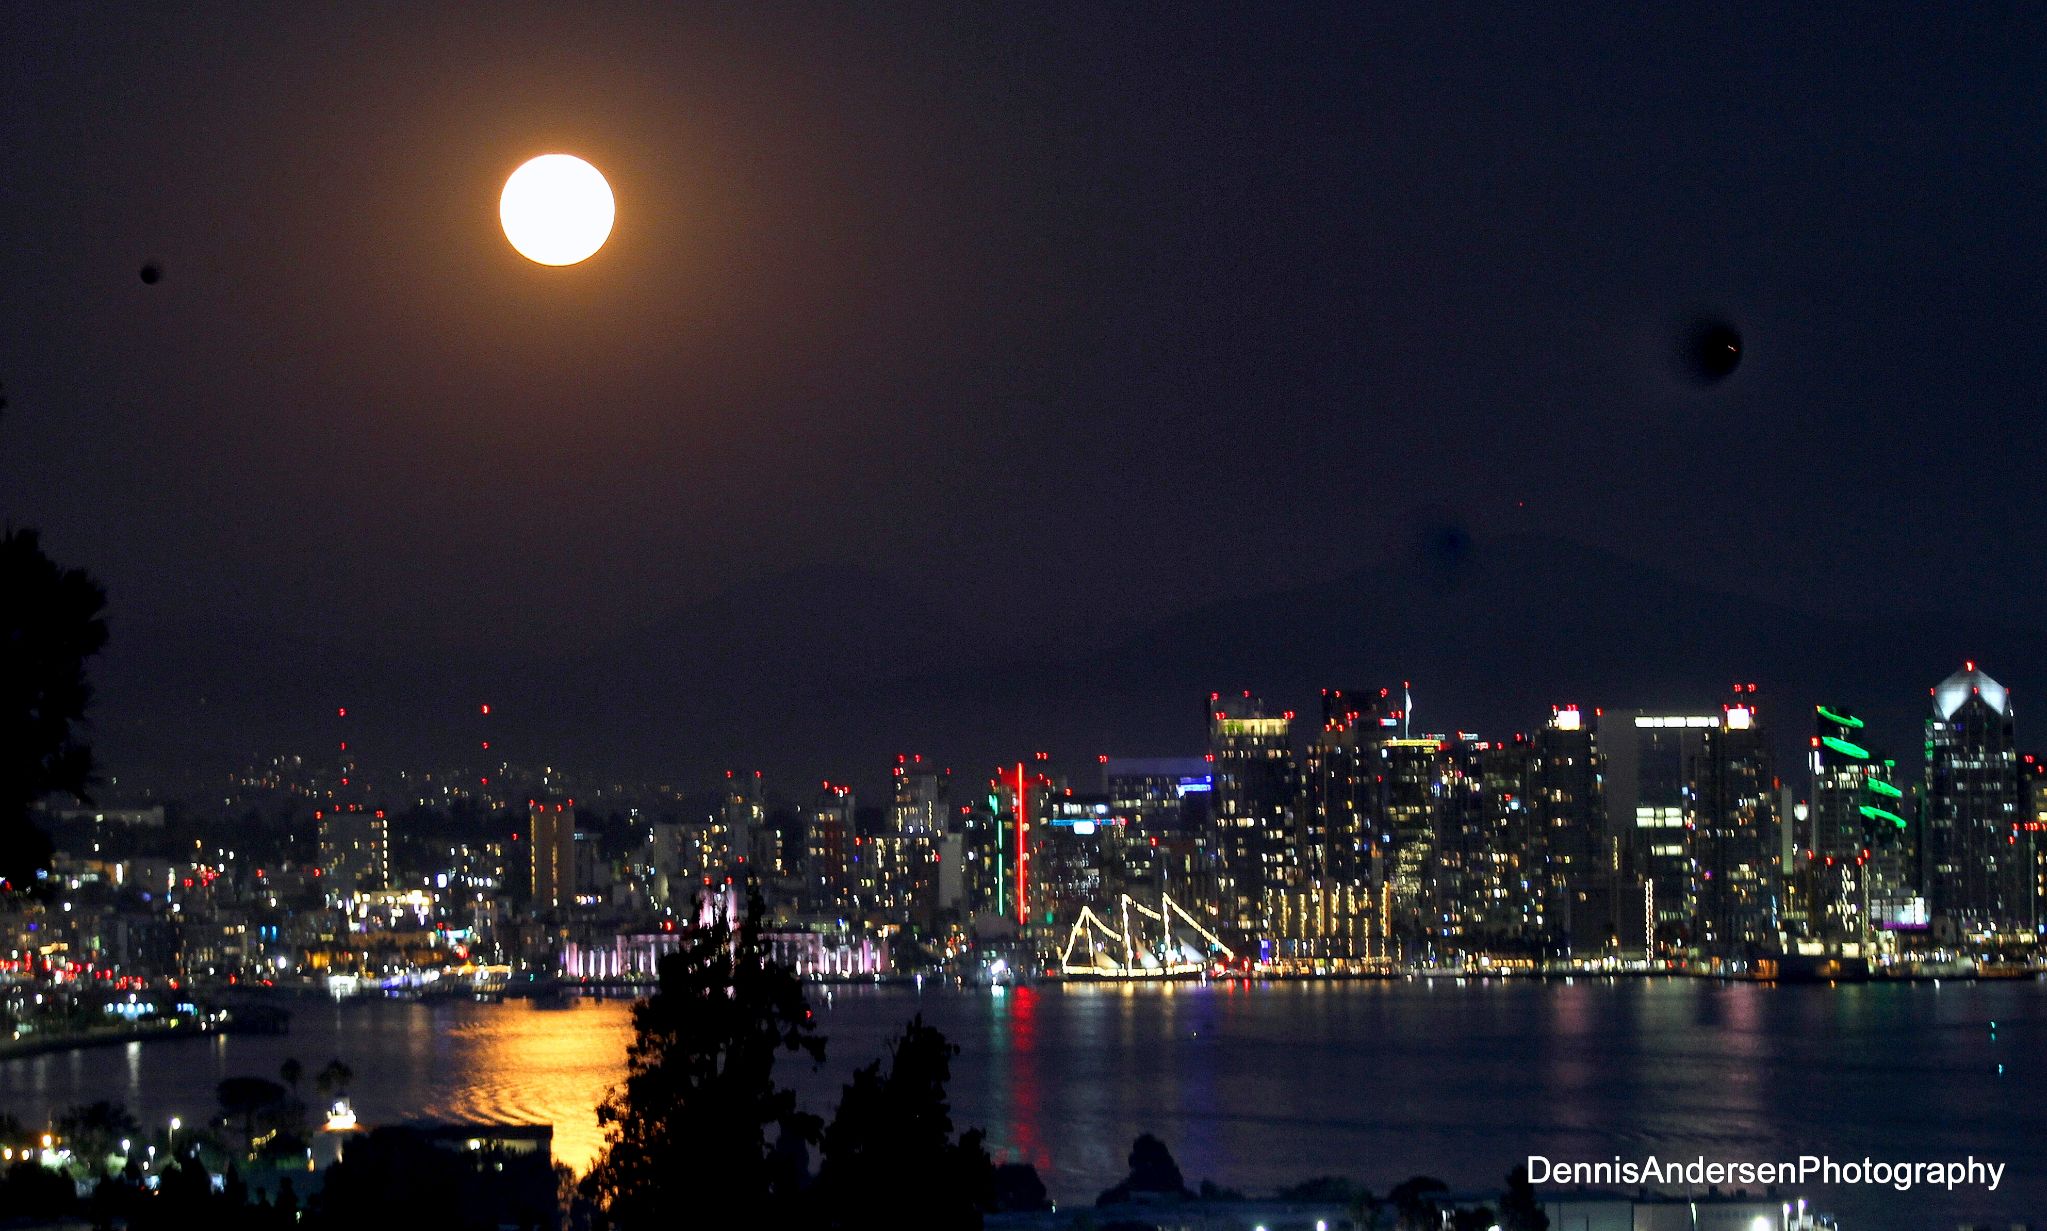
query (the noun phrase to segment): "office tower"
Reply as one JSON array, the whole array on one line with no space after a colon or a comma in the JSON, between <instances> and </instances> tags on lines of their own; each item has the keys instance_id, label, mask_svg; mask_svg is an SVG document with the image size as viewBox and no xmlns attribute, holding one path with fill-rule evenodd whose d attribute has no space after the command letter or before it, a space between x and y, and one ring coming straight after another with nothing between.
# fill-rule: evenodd
<instances>
[{"instance_id":1,"label":"office tower","mask_svg":"<svg viewBox=\"0 0 2047 1231\"><path fill-rule=\"evenodd\" d=\"M993 797L983 797L975 803L960 805L956 814L954 835L959 841L961 912L975 926L1001 917L1003 910L1001 828ZM948 875L941 863L941 881L946 880Z\"/></svg>"},{"instance_id":2,"label":"office tower","mask_svg":"<svg viewBox=\"0 0 2047 1231\"><path fill-rule=\"evenodd\" d=\"M1115 814L1107 795L1076 795L1063 790L1048 796L1035 848L1039 916L1054 927L1056 936L1061 936L1085 908L1092 907L1100 917L1116 917L1107 889L1106 866L1128 820Z\"/></svg>"},{"instance_id":3,"label":"office tower","mask_svg":"<svg viewBox=\"0 0 2047 1231\"><path fill-rule=\"evenodd\" d=\"M389 825L384 811L353 804L338 808L320 809L316 814L320 867L327 903L345 906L359 893L389 888Z\"/></svg>"},{"instance_id":4,"label":"office tower","mask_svg":"<svg viewBox=\"0 0 2047 1231\"><path fill-rule=\"evenodd\" d=\"M1735 702L1724 706L1720 723L1704 729L1701 758L1692 772L1690 825L1695 873L1696 920L1694 934L1702 953L1744 960L1779 950L1779 831L1776 809L1778 786L1754 684L1737 685Z\"/></svg>"},{"instance_id":5,"label":"office tower","mask_svg":"<svg viewBox=\"0 0 2047 1231\"><path fill-rule=\"evenodd\" d=\"M851 913L853 902L852 862L856 833L856 802L851 786L826 783L808 813L805 840L804 866L806 890L804 906L820 914L844 916Z\"/></svg>"},{"instance_id":6,"label":"office tower","mask_svg":"<svg viewBox=\"0 0 2047 1231\"><path fill-rule=\"evenodd\" d=\"M1502 740L1476 743L1480 829L1475 848L1479 861L1474 875L1479 905L1469 909L1465 932L1469 938L1475 929L1484 947L1514 955L1535 956L1548 952L1548 903L1542 888L1548 849L1528 789L1534 770L1535 748L1528 736L1518 734ZM1471 746L1472 737L1460 734L1459 742Z\"/></svg>"},{"instance_id":7,"label":"office tower","mask_svg":"<svg viewBox=\"0 0 2047 1231\"><path fill-rule=\"evenodd\" d=\"M1212 823L1213 766L1205 757L1101 758L1102 788L1114 814L1125 819L1119 857L1111 869L1116 892L1132 894L1157 908L1157 898L1168 894L1183 908L1212 923L1218 918L1219 852Z\"/></svg>"},{"instance_id":8,"label":"office tower","mask_svg":"<svg viewBox=\"0 0 2047 1231\"><path fill-rule=\"evenodd\" d=\"M1639 710L1612 714L1603 722L1601 742L1609 823L1623 848L1625 879L1616 910L1624 948L1658 956L1684 951L1694 942L1694 872L1687 827L1693 808L1693 774L1704 752L1707 732L1722 725L1722 715L1653 713Z\"/></svg>"},{"instance_id":9,"label":"office tower","mask_svg":"<svg viewBox=\"0 0 2047 1231\"><path fill-rule=\"evenodd\" d=\"M1896 762L1874 750L1864 722L1846 707L1818 705L1809 755L1813 790L1786 883L1796 889L1807 935L1825 943L1874 943L1880 930L1900 924L1912 892L1912 827L1905 792L1897 783Z\"/></svg>"},{"instance_id":10,"label":"office tower","mask_svg":"<svg viewBox=\"0 0 2047 1231\"><path fill-rule=\"evenodd\" d=\"M890 856L893 893L909 921L929 930L936 925L940 911L937 877L941 840L945 836L950 794L950 771L924 761L921 755L899 755L893 768L894 793L884 845Z\"/></svg>"},{"instance_id":11,"label":"office tower","mask_svg":"<svg viewBox=\"0 0 2047 1231\"><path fill-rule=\"evenodd\" d=\"M1436 756L1431 816L1432 828L1429 859L1424 874L1430 900L1422 921L1437 955L1485 949L1488 911L1492 905L1487 884L1490 832L1495 820L1486 788L1485 743L1461 733L1443 743Z\"/></svg>"},{"instance_id":12,"label":"office tower","mask_svg":"<svg viewBox=\"0 0 2047 1231\"><path fill-rule=\"evenodd\" d=\"M1557 707L1533 740L1527 803L1534 816L1531 826L1532 892L1544 903L1545 928L1553 943L1563 952L1580 959L1612 954L1617 950L1620 927L1617 916L1622 854L1608 824L1599 731L1600 711L1570 705Z\"/></svg>"},{"instance_id":13,"label":"office tower","mask_svg":"<svg viewBox=\"0 0 2047 1231\"><path fill-rule=\"evenodd\" d=\"M2030 918L2030 869L2021 869L2014 850L2020 811L2018 761L2015 750L2013 712L2006 689L1970 662L1933 689L1933 711L1926 724L1926 806L1922 856L1924 885L1937 941L1956 943L2027 929Z\"/></svg>"},{"instance_id":14,"label":"office tower","mask_svg":"<svg viewBox=\"0 0 2047 1231\"><path fill-rule=\"evenodd\" d=\"M1309 741L1303 760L1302 849L1306 955L1343 962L1384 959L1387 955L1386 900L1391 834L1383 825L1385 805L1383 740L1399 733L1389 690L1323 690L1322 723Z\"/></svg>"},{"instance_id":15,"label":"office tower","mask_svg":"<svg viewBox=\"0 0 2047 1231\"><path fill-rule=\"evenodd\" d=\"M573 799L561 801L529 800L529 822L531 829L531 868L532 910L543 915L563 911L574 905L578 887L576 876L576 811Z\"/></svg>"},{"instance_id":16,"label":"office tower","mask_svg":"<svg viewBox=\"0 0 2047 1231\"><path fill-rule=\"evenodd\" d=\"M1430 926L1432 901L1426 880L1434 857L1439 763L1446 743L1441 736L1402 736L1380 740L1380 827L1387 843L1389 871L1382 892L1382 923L1393 956L1407 960L1419 959L1437 929Z\"/></svg>"},{"instance_id":17,"label":"office tower","mask_svg":"<svg viewBox=\"0 0 2047 1231\"><path fill-rule=\"evenodd\" d=\"M725 776L719 814L714 826L722 848L716 861L727 874L743 871L762 881L778 874L776 845L768 829L762 772L758 771L728 771Z\"/></svg>"},{"instance_id":18,"label":"office tower","mask_svg":"<svg viewBox=\"0 0 2047 1231\"><path fill-rule=\"evenodd\" d=\"M2029 754L2021 760L2021 794L2022 816L2015 842L2022 867L2030 877L2031 935L2037 939L2047 934L2047 762Z\"/></svg>"},{"instance_id":19,"label":"office tower","mask_svg":"<svg viewBox=\"0 0 2047 1231\"><path fill-rule=\"evenodd\" d=\"M1297 783L1289 737L1292 715L1269 716L1261 701L1247 693L1235 698L1211 694L1208 708L1210 753L1214 758L1213 821L1222 852L1220 894L1225 935L1242 942L1239 953L1269 957L1282 894L1291 884L1298 864Z\"/></svg>"},{"instance_id":20,"label":"office tower","mask_svg":"<svg viewBox=\"0 0 2047 1231\"><path fill-rule=\"evenodd\" d=\"M997 883L1000 889L1003 914L1015 928L1044 930L1049 922L1037 882L1038 845L1049 799L1056 793L1055 783L1042 772L1032 772L1024 761L999 769L989 783L989 799L997 826Z\"/></svg>"}]
</instances>

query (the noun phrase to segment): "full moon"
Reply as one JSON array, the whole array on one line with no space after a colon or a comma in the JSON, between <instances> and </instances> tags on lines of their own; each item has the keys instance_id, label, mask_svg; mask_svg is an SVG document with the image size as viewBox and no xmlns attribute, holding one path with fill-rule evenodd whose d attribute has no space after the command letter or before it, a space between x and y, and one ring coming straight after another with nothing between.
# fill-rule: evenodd
<instances>
[{"instance_id":1,"label":"full moon","mask_svg":"<svg viewBox=\"0 0 2047 1231\"><path fill-rule=\"evenodd\" d=\"M589 258L603 246L613 226L615 208L612 193L602 174L585 160L568 154L546 154L523 163L506 181L500 201L501 224L512 247L530 260L546 266L571 266Z\"/></svg>"}]
</instances>

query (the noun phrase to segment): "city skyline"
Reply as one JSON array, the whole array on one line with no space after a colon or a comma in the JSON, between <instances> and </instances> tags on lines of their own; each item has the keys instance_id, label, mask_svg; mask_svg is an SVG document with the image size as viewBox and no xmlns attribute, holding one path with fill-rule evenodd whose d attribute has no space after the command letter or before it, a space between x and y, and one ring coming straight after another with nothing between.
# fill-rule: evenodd
<instances>
[{"instance_id":1,"label":"city skyline","mask_svg":"<svg viewBox=\"0 0 2047 1231\"><path fill-rule=\"evenodd\" d=\"M501 0L490 5L0 6L0 668L0 1212L40 1227L668 1226L1211 1227L1218 1231L1967 1231L2040 1222L2047 1117L2047 717L2047 454L2028 446L2047 366L2038 201L2047 198L2047 11L2023 7L1515 8L1481 4L819 3Z\"/></svg>"}]
</instances>

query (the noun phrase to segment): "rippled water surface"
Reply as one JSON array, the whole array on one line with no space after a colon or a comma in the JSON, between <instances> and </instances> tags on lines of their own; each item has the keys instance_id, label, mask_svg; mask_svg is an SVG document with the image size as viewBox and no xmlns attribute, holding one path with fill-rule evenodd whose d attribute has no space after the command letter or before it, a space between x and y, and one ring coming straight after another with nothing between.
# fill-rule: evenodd
<instances>
[{"instance_id":1,"label":"rippled water surface","mask_svg":"<svg viewBox=\"0 0 2047 1231\"><path fill-rule=\"evenodd\" d=\"M952 1091L957 1121L985 1126L997 1151L1034 1161L1062 1202L1084 1202L1120 1176L1131 1137L1147 1129L1166 1137L1187 1175L1256 1190L1323 1172L1356 1176L1380 1190L1419 1170L1468 1187L1489 1186L1527 1154L1588 1161L1624 1157L1775 1159L1810 1153L1889 1159L1989 1158L2009 1165L2000 1193L1811 1192L1860 1231L1873 1227L1952 1227L1965 1213L2039 1221L2047 1211L2047 985L2020 983L1784 988L1689 981L1441 982L1044 988L1004 993L868 988L816 993L830 1051L824 1070L789 1073L811 1108L825 1114L850 1070L883 1053L888 1036L919 1011L961 1045ZM111 1097L148 1119L207 1114L217 1080L237 1072L273 1075L288 1054L313 1071L336 1055L356 1069L356 1110L369 1123L420 1117L552 1122L560 1159L581 1169L602 1145L592 1108L620 1071L631 1024L626 1002L597 1000L554 1011L511 1005L299 1002L290 1035L165 1042L0 1063L0 1109L31 1120L74 1102Z\"/></svg>"}]
</instances>

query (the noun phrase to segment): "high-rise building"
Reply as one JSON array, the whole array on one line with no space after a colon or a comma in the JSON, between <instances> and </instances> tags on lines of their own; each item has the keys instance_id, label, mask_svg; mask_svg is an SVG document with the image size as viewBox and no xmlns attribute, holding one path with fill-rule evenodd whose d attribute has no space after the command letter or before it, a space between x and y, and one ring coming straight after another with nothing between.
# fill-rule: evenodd
<instances>
[{"instance_id":1,"label":"high-rise building","mask_svg":"<svg viewBox=\"0 0 2047 1231\"><path fill-rule=\"evenodd\" d=\"M1748 960L1781 948L1779 868L1778 783L1753 684L1737 685L1735 702L1724 706L1720 722L1704 730L1702 756L1691 773L1689 826L1695 873L1696 921L1694 935L1703 953Z\"/></svg>"},{"instance_id":2,"label":"high-rise building","mask_svg":"<svg viewBox=\"0 0 2047 1231\"><path fill-rule=\"evenodd\" d=\"M1284 893L1293 885L1299 864L1298 789L1290 736L1292 714L1269 715L1260 700L1246 693L1239 697L1209 696L1209 753L1214 757L1213 822L1221 848L1221 901L1225 934L1242 942L1239 953L1269 956Z\"/></svg>"},{"instance_id":3,"label":"high-rise building","mask_svg":"<svg viewBox=\"0 0 2047 1231\"><path fill-rule=\"evenodd\" d=\"M1425 921L1429 942L1439 954L1489 954L1517 959L1530 958L1547 947L1545 905L1539 886L1544 847L1528 786L1534 767L1534 744L1524 735L1490 741L1462 731L1438 745L1434 762L1435 779L1430 807L1433 829L1425 875L1430 899Z\"/></svg>"},{"instance_id":4,"label":"high-rise building","mask_svg":"<svg viewBox=\"0 0 2047 1231\"><path fill-rule=\"evenodd\" d=\"M2015 843L2022 867L2029 869L2032 883L2028 897L2032 907L2031 934L2037 938L2047 938L2047 762L2030 754L2021 759L2021 800L2023 811Z\"/></svg>"},{"instance_id":5,"label":"high-rise building","mask_svg":"<svg viewBox=\"0 0 2047 1231\"><path fill-rule=\"evenodd\" d=\"M1039 844L1048 800L1055 794L1055 784L1044 772L1031 772L1025 762L1020 761L999 769L989 783L988 799L996 824L996 876L1002 913L1018 930L1044 929L1047 923L1038 874Z\"/></svg>"},{"instance_id":6,"label":"high-rise building","mask_svg":"<svg viewBox=\"0 0 2047 1231\"><path fill-rule=\"evenodd\" d=\"M893 771L894 790L885 845L890 854L891 873L897 882L893 891L911 922L928 929L935 926L941 909L937 882L941 843L947 832L951 771L925 761L920 755L898 755Z\"/></svg>"},{"instance_id":7,"label":"high-rise building","mask_svg":"<svg viewBox=\"0 0 2047 1231\"><path fill-rule=\"evenodd\" d=\"M778 847L768 827L763 778L761 771L733 771L727 770L719 814L714 826L721 840L723 858L718 861L727 875L742 871L763 881L778 874L776 866Z\"/></svg>"},{"instance_id":8,"label":"high-rise building","mask_svg":"<svg viewBox=\"0 0 2047 1231\"><path fill-rule=\"evenodd\" d=\"M1544 928L1553 945L1575 957L1588 958L1616 953L1620 931L1618 890L1623 862L1621 850L1608 823L1599 731L1600 713L1569 705L1557 707L1534 738L1528 787L1529 808L1534 812L1532 892L1544 904Z\"/></svg>"},{"instance_id":9,"label":"high-rise building","mask_svg":"<svg viewBox=\"0 0 2047 1231\"><path fill-rule=\"evenodd\" d=\"M319 856L325 897L330 904L346 904L360 893L390 888L390 858L389 825L384 811L356 804L320 809L317 814Z\"/></svg>"},{"instance_id":10,"label":"high-rise building","mask_svg":"<svg viewBox=\"0 0 2047 1231\"><path fill-rule=\"evenodd\" d=\"M824 914L846 914L852 909L853 887L851 868L856 826L856 800L851 786L826 782L809 812L805 840L806 907Z\"/></svg>"},{"instance_id":11,"label":"high-rise building","mask_svg":"<svg viewBox=\"0 0 2047 1231\"><path fill-rule=\"evenodd\" d=\"M560 801L529 800L532 907L537 913L548 914L563 911L574 905L577 892L576 810L573 799Z\"/></svg>"},{"instance_id":12,"label":"high-rise building","mask_svg":"<svg viewBox=\"0 0 2047 1231\"><path fill-rule=\"evenodd\" d=\"M1107 795L1078 795L1065 791L1047 796L1036 846L1035 867L1039 918L1055 927L1055 935L1069 928L1084 908L1093 908L1097 915L1113 915L1108 898L1108 862L1127 825L1127 818L1116 814Z\"/></svg>"},{"instance_id":13,"label":"high-rise building","mask_svg":"<svg viewBox=\"0 0 2047 1231\"><path fill-rule=\"evenodd\" d=\"M1926 808L1922 852L1924 884L1936 938L1946 943L2030 929L2032 871L2016 855L2017 824L2021 820L2018 765L2012 708L2007 690L1971 662L1933 689L1933 711L1926 724Z\"/></svg>"},{"instance_id":14,"label":"high-rise building","mask_svg":"<svg viewBox=\"0 0 2047 1231\"><path fill-rule=\"evenodd\" d=\"M1398 723L1390 690L1323 690L1321 726L1309 740L1302 764L1302 927L1305 955L1341 962L1383 959L1387 956L1391 833L1385 822L1385 739L1398 737Z\"/></svg>"},{"instance_id":15,"label":"high-rise building","mask_svg":"<svg viewBox=\"0 0 2047 1231\"><path fill-rule=\"evenodd\" d=\"M1705 749L1707 732L1722 725L1721 715L1657 713L1637 710L1609 715L1601 724L1601 741L1608 820L1623 848L1624 881L1617 905L1618 930L1625 948L1657 955L1681 952L1693 943L1696 879L1688 827L1693 816L1696 769Z\"/></svg>"},{"instance_id":16,"label":"high-rise building","mask_svg":"<svg viewBox=\"0 0 2047 1231\"><path fill-rule=\"evenodd\" d=\"M1383 738L1380 742L1380 826L1387 841L1389 870L1382 893L1383 929L1390 938L1394 955L1410 961L1420 956L1437 930L1430 922L1432 901L1427 878L1434 860L1441 760L1447 742L1441 736L1403 736Z\"/></svg>"},{"instance_id":17,"label":"high-rise building","mask_svg":"<svg viewBox=\"0 0 2047 1231\"><path fill-rule=\"evenodd\" d=\"M1818 705L1809 758L1812 780L1811 797L1785 880L1789 891L1795 891L1806 934L1824 943L1874 944L1881 931L1907 922L1914 889L1913 827L1905 790L1897 783L1896 761L1875 750L1863 720L1844 706Z\"/></svg>"},{"instance_id":18,"label":"high-rise building","mask_svg":"<svg viewBox=\"0 0 2047 1231\"><path fill-rule=\"evenodd\" d=\"M1160 896L1171 896L1180 907L1213 924L1219 919L1220 855L1216 832L1211 823L1214 778L1212 762L1203 757L1101 758L1103 792L1114 814L1125 819L1119 856L1110 869L1117 891L1144 900L1157 910Z\"/></svg>"}]
</instances>

